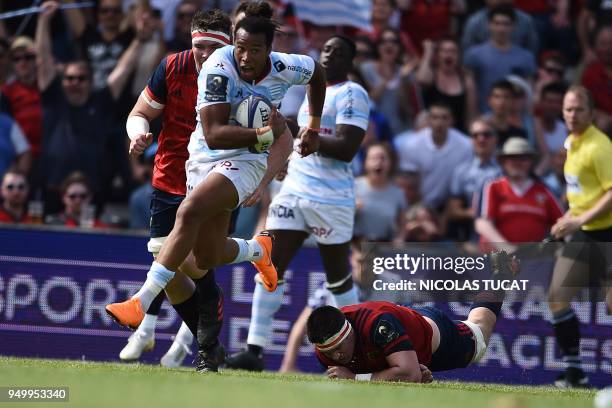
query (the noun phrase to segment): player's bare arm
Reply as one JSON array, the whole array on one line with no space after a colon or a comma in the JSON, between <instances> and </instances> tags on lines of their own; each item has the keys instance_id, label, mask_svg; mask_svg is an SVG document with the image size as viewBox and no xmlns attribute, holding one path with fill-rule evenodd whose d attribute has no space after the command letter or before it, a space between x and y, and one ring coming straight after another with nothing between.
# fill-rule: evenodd
<instances>
[{"instance_id":1,"label":"player's bare arm","mask_svg":"<svg viewBox=\"0 0 612 408\"><path fill-rule=\"evenodd\" d=\"M204 129L204 133L207 144L211 149L229 149L249 147L259 142L259 136L266 132L271 131L276 140L284 133L286 126L285 118L275 108L271 114L268 126L257 129L252 129L228 124L231 110L231 104L223 104L217 104L203 107L200 111Z\"/></svg>"},{"instance_id":2,"label":"player's bare arm","mask_svg":"<svg viewBox=\"0 0 612 408\"><path fill-rule=\"evenodd\" d=\"M597 201L593 207L578 216L567 215L559 219L555 225L553 225L551 232L557 239L560 239L575 232L580 229L583 225L588 223L599 216L612 210L612 189L610 189Z\"/></svg>"},{"instance_id":3,"label":"player's bare arm","mask_svg":"<svg viewBox=\"0 0 612 408\"><path fill-rule=\"evenodd\" d=\"M357 126L344 124L336 125L336 134L334 137L326 136L319 136L320 143L318 151L323 155L347 162L350 162L357 153L365 135L365 131Z\"/></svg>"},{"instance_id":4,"label":"player's bare arm","mask_svg":"<svg viewBox=\"0 0 612 408\"><path fill-rule=\"evenodd\" d=\"M163 113L163 106L158 109L154 108L146 102L144 98L141 94L129 115L126 124L126 129L128 136L130 139L129 154L132 156L137 156L142 154L147 147L151 145L154 136L149 131L149 123Z\"/></svg>"},{"instance_id":5,"label":"player's bare arm","mask_svg":"<svg viewBox=\"0 0 612 408\"><path fill-rule=\"evenodd\" d=\"M314 71L307 88L307 96L310 109L310 115L307 128L301 128L298 136L301 140L297 151L304 157L309 155L319 150L320 143L319 130L321 123L321 117L325 99L326 87L326 79L324 71L320 64L315 61L315 66Z\"/></svg>"}]
</instances>

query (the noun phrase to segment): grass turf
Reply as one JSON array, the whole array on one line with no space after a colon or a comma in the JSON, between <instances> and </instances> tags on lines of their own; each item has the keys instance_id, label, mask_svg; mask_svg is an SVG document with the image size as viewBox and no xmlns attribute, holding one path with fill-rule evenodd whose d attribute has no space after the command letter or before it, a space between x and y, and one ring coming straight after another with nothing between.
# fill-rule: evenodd
<instances>
[{"instance_id":1,"label":"grass turf","mask_svg":"<svg viewBox=\"0 0 612 408\"><path fill-rule=\"evenodd\" d=\"M171 408L194 407L271 408L275 407L292 408L396 407L467 408L538 408L542 407L567 408L593 407L593 391L559 390L553 388L450 382L435 382L430 384L365 383L350 381L331 381L321 376L301 375L281 375L273 373L251 373L236 371L224 371L218 374L197 374L191 369L170 370L159 366L132 364L83 362L79 361L26 359L0 357L0 386L69 386L70 403L0 403L0 408L6 406L63 407L158 407Z\"/></svg>"}]
</instances>

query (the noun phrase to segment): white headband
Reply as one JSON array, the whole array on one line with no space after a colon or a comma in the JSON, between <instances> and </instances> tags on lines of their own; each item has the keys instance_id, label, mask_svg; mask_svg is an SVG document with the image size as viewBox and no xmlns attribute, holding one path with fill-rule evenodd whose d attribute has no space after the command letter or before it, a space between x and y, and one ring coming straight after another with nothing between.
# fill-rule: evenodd
<instances>
[{"instance_id":1,"label":"white headband","mask_svg":"<svg viewBox=\"0 0 612 408\"><path fill-rule=\"evenodd\" d=\"M224 32L211 30L205 30L203 31L199 30L195 30L191 32L192 36L192 44L196 44L205 41L209 41L219 43L223 45L230 45L230 36Z\"/></svg>"},{"instance_id":2,"label":"white headband","mask_svg":"<svg viewBox=\"0 0 612 408\"><path fill-rule=\"evenodd\" d=\"M345 322L341 329L335 334L323 342L315 344L316 348L321 351L325 351L333 348L339 344L347 338L351 331L352 327L348 320L345 320Z\"/></svg>"}]
</instances>

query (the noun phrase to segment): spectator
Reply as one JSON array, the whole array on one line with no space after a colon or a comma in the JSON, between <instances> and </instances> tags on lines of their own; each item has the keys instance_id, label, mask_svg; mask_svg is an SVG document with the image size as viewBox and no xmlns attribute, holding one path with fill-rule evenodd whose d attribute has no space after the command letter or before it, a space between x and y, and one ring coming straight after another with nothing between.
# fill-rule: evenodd
<instances>
[{"instance_id":1,"label":"spectator","mask_svg":"<svg viewBox=\"0 0 612 408\"><path fill-rule=\"evenodd\" d=\"M373 29L369 35L370 39L375 42L379 41L384 31L388 29L395 30L397 26L394 27L393 21L394 11L397 6L395 0L372 0L371 24Z\"/></svg>"},{"instance_id":2,"label":"spectator","mask_svg":"<svg viewBox=\"0 0 612 408\"><path fill-rule=\"evenodd\" d=\"M93 192L97 194L107 187L112 175L121 169L129 172L123 137L123 132L115 132L118 125L111 120L111 111L114 101L120 95L129 73L129 68L137 57L136 48L123 56L120 63L110 75L107 87L93 92L92 85L92 73L86 61L76 61L68 62L59 74L50 51L49 21L57 9L57 2L48 2L43 4L44 10L39 16L36 39L36 48L40 63L38 71L38 82L41 93L43 112L43 147L40 159L36 164L34 178L38 186L45 188L50 211L58 210L59 204L59 185L66 176L76 170L82 171L88 178L93 187Z\"/></svg>"},{"instance_id":3,"label":"spectator","mask_svg":"<svg viewBox=\"0 0 612 408\"><path fill-rule=\"evenodd\" d=\"M0 112L0 174L2 174L13 165L20 173L27 174L31 165L31 156L30 147L27 140L18 124L7 115Z\"/></svg>"},{"instance_id":4,"label":"spectator","mask_svg":"<svg viewBox=\"0 0 612 408\"><path fill-rule=\"evenodd\" d=\"M184 0L179 5L176 11L174 32L172 39L168 42L167 47L169 53L177 52L191 48L191 22L197 10L196 4L189 0Z\"/></svg>"},{"instance_id":5,"label":"spectator","mask_svg":"<svg viewBox=\"0 0 612 408\"><path fill-rule=\"evenodd\" d=\"M14 170L8 170L3 177L0 191L0 195L2 199L2 204L0 207L0 223L28 223L31 221L26 208L29 189L27 180L24 174Z\"/></svg>"},{"instance_id":6,"label":"spectator","mask_svg":"<svg viewBox=\"0 0 612 408\"><path fill-rule=\"evenodd\" d=\"M61 188L62 201L64 206L63 212L47 217L45 224L54 225L61 225L69 227L86 227L102 228L107 227L95 217L95 209L90 205L93 197L91 186L86 176L80 172L73 172L62 181Z\"/></svg>"},{"instance_id":7,"label":"spectator","mask_svg":"<svg viewBox=\"0 0 612 408\"><path fill-rule=\"evenodd\" d=\"M405 140L403 144L397 146L400 170L420 173L421 181L421 192L424 204L436 209L442 209L450 194L450 187L452 176L459 164L471 160L473 152L471 142L466 135L452 128L452 110L446 105L439 102L431 105L429 111L429 120L430 126L420 131L415 135Z\"/></svg>"},{"instance_id":8,"label":"spectator","mask_svg":"<svg viewBox=\"0 0 612 408\"><path fill-rule=\"evenodd\" d=\"M517 46L528 50L535 55L538 51L538 40L536 27L531 17L525 13L512 7L513 0L486 0L486 7L472 14L465 24L461 44L463 50L486 42L493 37L493 31L490 20L490 15L491 11L497 8L505 8L511 11L515 16L512 20L515 27L511 34L511 42Z\"/></svg>"},{"instance_id":9,"label":"spectator","mask_svg":"<svg viewBox=\"0 0 612 408\"><path fill-rule=\"evenodd\" d=\"M519 76L513 75L509 75L506 79L511 83L513 89L511 106L509 118L509 122L516 127L524 129L528 140L532 145L536 145L533 116L534 104L534 98L532 88L529 82Z\"/></svg>"},{"instance_id":10,"label":"spectator","mask_svg":"<svg viewBox=\"0 0 612 408\"><path fill-rule=\"evenodd\" d=\"M401 43L397 34L392 30L387 29L382 32L377 48L378 58L374 61L364 62L360 67L361 71L372 100L376 105L376 110L384 115L387 119L394 135L408 128L413 117L417 114L421 107L415 102L418 98L411 75L415 65L415 61L404 57Z\"/></svg>"},{"instance_id":11,"label":"spectator","mask_svg":"<svg viewBox=\"0 0 612 408\"><path fill-rule=\"evenodd\" d=\"M376 55L376 51L373 42L366 36L359 36L354 39L356 50L356 56L354 59L354 66L358 68L365 62L375 60Z\"/></svg>"},{"instance_id":12,"label":"spectator","mask_svg":"<svg viewBox=\"0 0 612 408\"><path fill-rule=\"evenodd\" d=\"M10 48L8 41L2 36L0 36L0 86L4 85L8 77L10 70L9 48Z\"/></svg>"},{"instance_id":13,"label":"spectator","mask_svg":"<svg viewBox=\"0 0 612 408\"><path fill-rule=\"evenodd\" d=\"M542 88L547 85L554 82L564 82L566 74L566 60L563 55L555 51L548 51L541 54L539 61L538 72L536 82L534 86L534 93L537 103L541 94Z\"/></svg>"},{"instance_id":14,"label":"spectator","mask_svg":"<svg viewBox=\"0 0 612 408\"><path fill-rule=\"evenodd\" d=\"M451 19L453 15L458 15L465 12L465 0L439 0L435 1L425 0L397 0L398 6L401 11L401 24L400 28L403 33L406 33L417 49L420 54L424 51L421 46L426 40L435 41L451 35Z\"/></svg>"},{"instance_id":15,"label":"spectator","mask_svg":"<svg viewBox=\"0 0 612 408\"><path fill-rule=\"evenodd\" d=\"M519 137L527 139L527 132L522 128L511 123L511 115L513 110L514 88L511 82L507 80L500 80L493 85L489 97L489 105L491 112L487 117L497 133L498 139L498 146L501 147L511 137Z\"/></svg>"},{"instance_id":16,"label":"spectator","mask_svg":"<svg viewBox=\"0 0 612 408\"><path fill-rule=\"evenodd\" d=\"M492 246L513 251L515 243L541 241L547 234L551 227L563 213L559 204L554 196L544 184L532 175L532 171L535 164L536 153L526 140L521 138L510 138L503 146L502 150L498 157L503 170L503 176L485 184L479 202L475 227L481 238L481 242L486 249Z\"/></svg>"},{"instance_id":17,"label":"spectator","mask_svg":"<svg viewBox=\"0 0 612 408\"><path fill-rule=\"evenodd\" d=\"M42 139L42 110L39 90L37 84L37 74L36 55L33 41L29 38L24 36L15 38L11 45L10 52L15 77L2 87L2 97L0 101L0 110L13 118L19 125L23 131L30 145L33 158L36 159L40 154Z\"/></svg>"},{"instance_id":18,"label":"spectator","mask_svg":"<svg viewBox=\"0 0 612 408\"><path fill-rule=\"evenodd\" d=\"M131 193L129 201L129 208L130 212L129 229L148 229L150 224L151 216L150 207L152 194L154 189L151 183L153 171L153 166L156 152L158 147L157 143L154 143L146 149L143 154L138 157L136 164L139 168L137 179L142 184Z\"/></svg>"},{"instance_id":19,"label":"spectator","mask_svg":"<svg viewBox=\"0 0 612 408\"><path fill-rule=\"evenodd\" d=\"M536 69L535 60L531 52L512 43L512 34L517 18L514 9L510 6L499 6L488 10L489 29L491 33L490 40L484 43L466 48L464 64L473 74L478 87L479 103L479 108L482 112L486 111L486 98L495 82L512 74L527 78L534 77Z\"/></svg>"},{"instance_id":20,"label":"spectator","mask_svg":"<svg viewBox=\"0 0 612 408\"><path fill-rule=\"evenodd\" d=\"M562 208L566 211L568 208L568 202L566 194L566 181L564 175L564 166L567 155L566 149L562 147L559 150L550 152L550 171L542 177L542 180L561 204Z\"/></svg>"},{"instance_id":21,"label":"spectator","mask_svg":"<svg viewBox=\"0 0 612 408\"><path fill-rule=\"evenodd\" d=\"M600 27L596 34L594 51L596 58L586 69L582 76L581 82L591 93L594 99L596 108L595 123L605 134L612 134L612 32L612 24Z\"/></svg>"},{"instance_id":22,"label":"spectator","mask_svg":"<svg viewBox=\"0 0 612 408\"><path fill-rule=\"evenodd\" d=\"M612 3L607 0L586 0L582 3L587 3L583 6L579 16L576 29L581 48L583 55L583 62L588 65L597 59L595 50L591 47L592 43L593 33L599 31L602 26L608 25L612 25Z\"/></svg>"},{"instance_id":23,"label":"spectator","mask_svg":"<svg viewBox=\"0 0 612 408\"><path fill-rule=\"evenodd\" d=\"M495 153L497 145L497 135L492 125L484 117L474 120L470 128L470 134L473 143L474 157L471 161L459 164L453 174L450 191L451 196L448 202L447 211L447 217L449 221L449 232L455 240L462 242L471 239L473 235L474 211L473 202L474 196L479 194L486 181L498 178L501 174L501 169L495 158Z\"/></svg>"},{"instance_id":24,"label":"spectator","mask_svg":"<svg viewBox=\"0 0 612 408\"><path fill-rule=\"evenodd\" d=\"M417 79L422 86L425 105L427 107L434 101L442 101L451 107L456 128L464 132L467 128L468 123L476 116L477 109L477 101L476 86L471 75L463 71L460 62L460 51L458 45L454 40L447 38L438 41L435 45L431 40L424 41L424 55L416 75Z\"/></svg>"},{"instance_id":25,"label":"spectator","mask_svg":"<svg viewBox=\"0 0 612 408\"><path fill-rule=\"evenodd\" d=\"M406 203L410 206L418 205L422 200L421 196L420 179L420 175L415 172L409 172L399 171L397 175L394 180L395 185L396 185L403 191Z\"/></svg>"},{"instance_id":26,"label":"spectator","mask_svg":"<svg viewBox=\"0 0 612 408\"><path fill-rule=\"evenodd\" d=\"M354 235L369 241L393 241L402 230L403 220L403 214L407 206L402 190L392 183L392 178L395 168L395 160L391 145L379 142L369 146L366 153L365 166L365 175L355 180L356 215L354 231Z\"/></svg>"},{"instance_id":27,"label":"spectator","mask_svg":"<svg viewBox=\"0 0 612 408\"><path fill-rule=\"evenodd\" d=\"M82 57L88 60L91 66L92 74L92 90L97 91L106 87L107 78L118 63L121 56L130 45L134 37L134 32L130 29L122 30L122 24L124 17L122 6L122 0L99 0L96 14L97 20L95 25L88 25L80 9L72 9L64 11L69 26L78 41L81 48Z\"/></svg>"},{"instance_id":28,"label":"spectator","mask_svg":"<svg viewBox=\"0 0 612 408\"><path fill-rule=\"evenodd\" d=\"M550 159L552 154L563 149L564 143L567 136L567 130L565 125L561 119L562 115L563 98L567 89L564 83L556 83L551 83L543 87L537 109L537 114L535 118L535 127L537 144L542 155L541 160L536 171L537 174L544 174L548 171Z\"/></svg>"},{"instance_id":29,"label":"spectator","mask_svg":"<svg viewBox=\"0 0 612 408\"><path fill-rule=\"evenodd\" d=\"M443 232L441 226L440 218L437 212L431 208L421 204L417 204L409 209L406 214L406 223L404 227L403 235L406 242L434 242L439 240L443 237Z\"/></svg>"}]
</instances>

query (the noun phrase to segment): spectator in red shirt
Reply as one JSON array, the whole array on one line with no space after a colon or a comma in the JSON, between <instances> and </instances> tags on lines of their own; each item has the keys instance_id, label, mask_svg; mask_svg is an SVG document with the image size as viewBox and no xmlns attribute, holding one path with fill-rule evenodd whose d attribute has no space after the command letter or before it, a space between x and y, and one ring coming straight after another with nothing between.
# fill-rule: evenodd
<instances>
[{"instance_id":1,"label":"spectator in red shirt","mask_svg":"<svg viewBox=\"0 0 612 408\"><path fill-rule=\"evenodd\" d=\"M29 188L26 177L21 173L14 170L8 170L3 177L0 191L0 195L3 201L0 207L0 223L30 223L30 218L26 212L26 207Z\"/></svg>"},{"instance_id":2,"label":"spectator in red shirt","mask_svg":"<svg viewBox=\"0 0 612 408\"><path fill-rule=\"evenodd\" d=\"M596 109L596 116L595 121L598 127L607 134L611 134L612 128L612 29L612 25L607 25L600 28L597 33L595 38L594 47L597 60L589 65L583 74L581 82L591 93L595 101Z\"/></svg>"},{"instance_id":3,"label":"spectator in red shirt","mask_svg":"<svg viewBox=\"0 0 612 408\"><path fill-rule=\"evenodd\" d=\"M479 217L475 223L476 231L481 235L481 241L486 247L492 245L500 249L515 250L513 243L534 242L542 240L563 212L557 200L546 186L532 175L532 170L535 164L535 152L526 140L521 138L510 138L504 145L502 151L498 156L504 175L497 179L487 183L482 191L477 213Z\"/></svg>"},{"instance_id":4,"label":"spectator in red shirt","mask_svg":"<svg viewBox=\"0 0 612 408\"><path fill-rule=\"evenodd\" d=\"M80 172L73 172L64 180L61 186L62 198L64 206L64 211L58 214L52 215L47 218L46 224L55 225L63 225L69 227L86 227L103 228L107 226L95 218L95 214L90 204L93 196L90 184L86 176ZM90 223L90 225L85 225L85 223Z\"/></svg>"},{"instance_id":5,"label":"spectator in red shirt","mask_svg":"<svg viewBox=\"0 0 612 408\"><path fill-rule=\"evenodd\" d=\"M426 40L437 40L447 36L451 35L451 18L453 14L462 14L465 10L465 2L462 0L398 0L397 2L401 12L401 32L407 34L419 53L423 52L422 43Z\"/></svg>"},{"instance_id":6,"label":"spectator in red shirt","mask_svg":"<svg viewBox=\"0 0 612 408\"><path fill-rule=\"evenodd\" d=\"M28 37L22 36L16 38L12 43L10 49L10 56L15 76L2 87L2 98L0 98L0 110L10 116L18 123L25 135L30 145L33 158L37 158L41 151L42 135L42 110L40 94L37 84L37 74L36 55L33 41Z\"/></svg>"}]
</instances>

